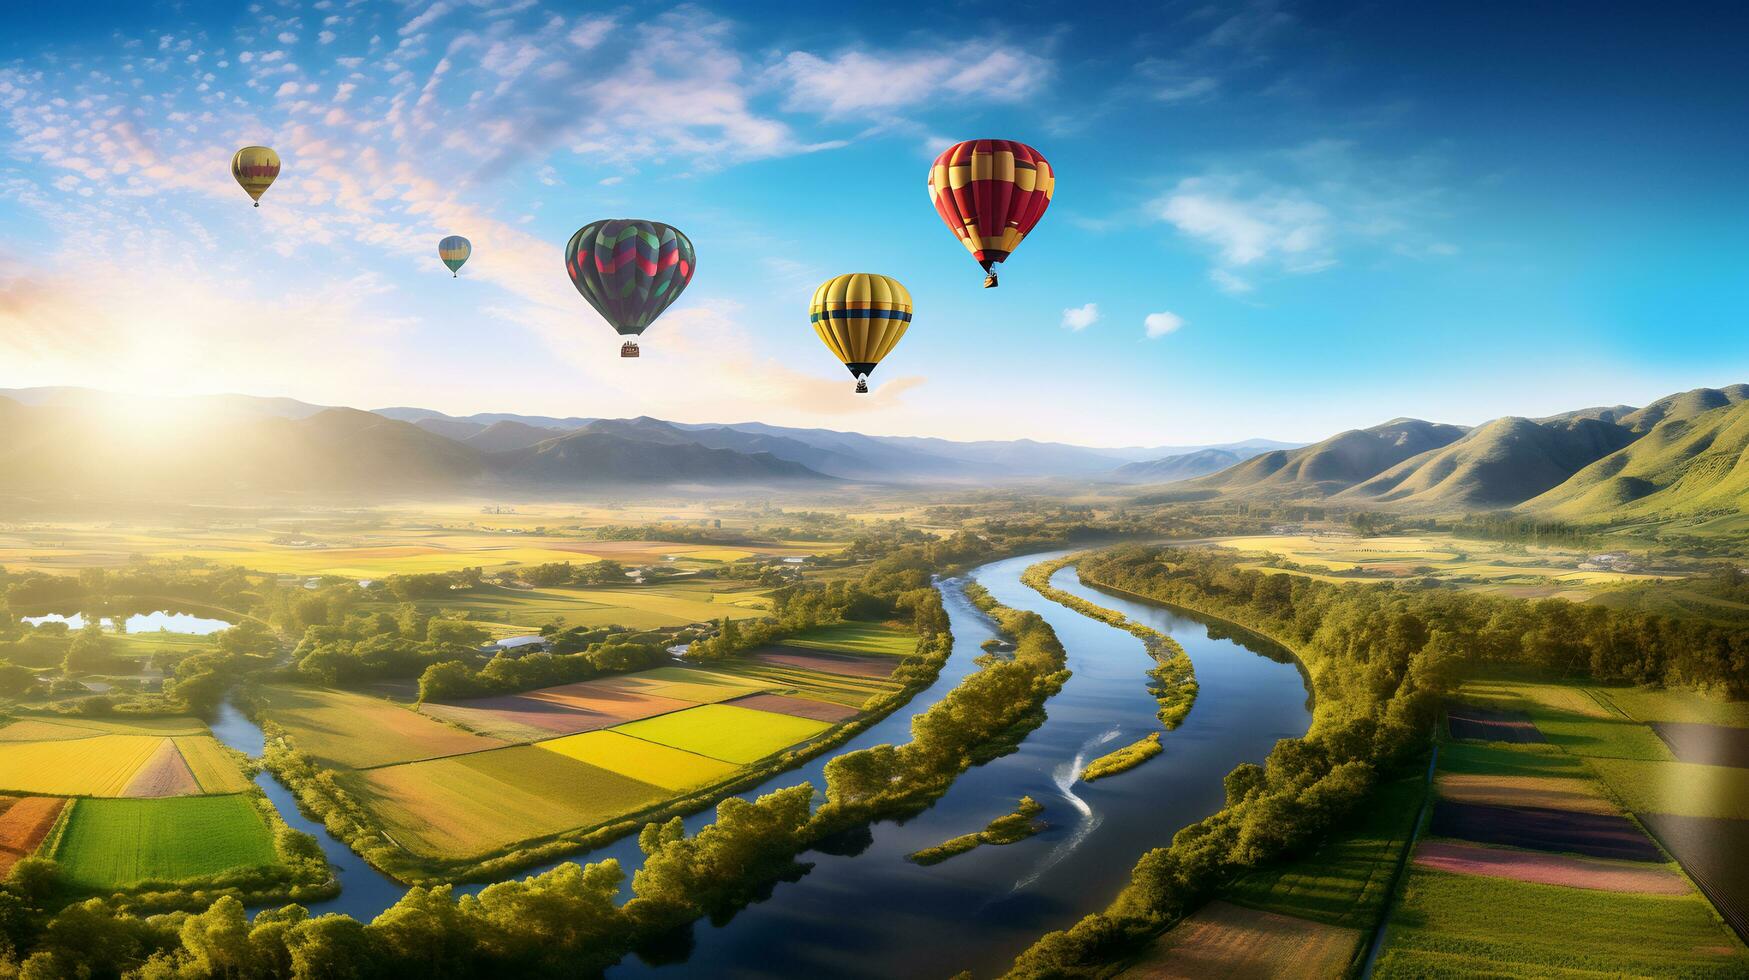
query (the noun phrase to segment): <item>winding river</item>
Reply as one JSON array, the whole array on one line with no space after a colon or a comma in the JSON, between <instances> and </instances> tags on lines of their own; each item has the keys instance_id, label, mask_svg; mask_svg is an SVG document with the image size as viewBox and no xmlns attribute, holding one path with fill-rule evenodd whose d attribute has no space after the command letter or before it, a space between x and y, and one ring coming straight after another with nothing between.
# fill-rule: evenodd
<instances>
[{"instance_id":1,"label":"winding river","mask_svg":"<svg viewBox=\"0 0 1749 980\"><path fill-rule=\"evenodd\" d=\"M1067 926L1107 904L1124 884L1137 857L1222 805L1222 777L1241 761L1261 762L1277 739L1304 734L1310 719L1307 689L1297 664L1267 641L1216 638L1206 624L1174 611L1083 586L1072 567L1057 572L1052 584L1173 635L1194 661L1201 694L1183 725L1164 738L1166 753L1127 773L1090 785L1075 780L1084 761L1157 730L1156 703L1146 690L1151 662L1137 637L1052 603L1020 582L1022 570L1059 552L1003 560L979 567L971 575L1005 605L1037 612L1051 623L1066 648L1073 677L1047 705L1048 719L1012 754L967 771L935 806L907 822L876 824L870 841L855 854L805 853L810 869L799 881L776 884L770 896L723 923L696 923L688 950L668 950L657 965L629 956L611 975L695 976L826 975L847 977L938 976L969 968L981 976L999 972L1040 933ZM992 623L964 597L962 579L941 584L955 639L954 650L934 686L836 751L909 740L909 722L975 669L981 643L995 635ZM313 912L344 912L367 921L405 892L299 812L289 792L265 772L256 778L290 824L317 837L341 878L341 896L310 906ZM1049 830L1012 846L984 847L932 867L914 866L903 855L977 829L1012 808L1022 794L1043 802ZM261 731L227 704L213 730L223 741L253 756L262 751ZM808 779L820 786L827 755L744 793L747 798ZM642 859L634 839L627 838L578 858L618 858L629 875ZM712 819L707 811L686 819L690 832Z\"/></svg>"}]
</instances>

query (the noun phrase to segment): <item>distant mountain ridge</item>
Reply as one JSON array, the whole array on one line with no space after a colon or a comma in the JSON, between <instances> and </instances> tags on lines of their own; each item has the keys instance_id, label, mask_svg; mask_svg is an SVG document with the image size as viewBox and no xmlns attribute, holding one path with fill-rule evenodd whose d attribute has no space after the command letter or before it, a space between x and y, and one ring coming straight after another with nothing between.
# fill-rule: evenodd
<instances>
[{"instance_id":1,"label":"distant mountain ridge","mask_svg":"<svg viewBox=\"0 0 1749 980\"><path fill-rule=\"evenodd\" d=\"M1328 501L1332 506L1377 507L1431 513L1516 510L1568 521L1590 523L1722 517L1749 511L1749 384L1677 392L1639 408L1625 405L1587 408L1536 419L1507 416L1470 428L1400 418L1362 431L1352 430L1298 449L1262 453L1205 476L1181 480L1169 466L1123 470L1149 474L1151 483L1172 485L1168 491L1141 495L1143 501L1204 500L1220 497L1257 498L1283 502Z\"/></svg>"}]
</instances>

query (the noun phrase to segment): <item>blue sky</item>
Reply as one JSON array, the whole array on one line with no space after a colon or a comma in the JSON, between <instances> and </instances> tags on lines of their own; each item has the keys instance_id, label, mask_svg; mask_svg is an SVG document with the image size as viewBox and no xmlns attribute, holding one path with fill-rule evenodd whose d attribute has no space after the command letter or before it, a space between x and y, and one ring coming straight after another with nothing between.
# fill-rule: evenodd
<instances>
[{"instance_id":1,"label":"blue sky","mask_svg":"<svg viewBox=\"0 0 1749 980\"><path fill-rule=\"evenodd\" d=\"M79 384L143 392L242 391L334 403L816 425L883 433L1055 439L1093 444L1182 444L1258 436L1308 440L1404 414L1462 423L1652 398L1675 390L1749 380L1749 63L1739 48L1749 15L1730 4L1100 4L1094 17L1057 4L739 4L660 6L458 0L77 4L27 2L0 39L0 386ZM1053 207L990 291L926 200L926 164L948 142L986 135L1035 145L1060 175ZM620 361L615 337L564 279L560 248L583 222L613 215L662 219L687 231L700 256L693 286L645 338L643 359ZM907 283L917 303L914 325L864 398L809 331L805 309L814 284L848 270L882 272ZM256 141L277 147L285 172L255 211L227 173L231 150ZM476 252L457 283L436 259L437 239L465 234Z\"/></svg>"}]
</instances>

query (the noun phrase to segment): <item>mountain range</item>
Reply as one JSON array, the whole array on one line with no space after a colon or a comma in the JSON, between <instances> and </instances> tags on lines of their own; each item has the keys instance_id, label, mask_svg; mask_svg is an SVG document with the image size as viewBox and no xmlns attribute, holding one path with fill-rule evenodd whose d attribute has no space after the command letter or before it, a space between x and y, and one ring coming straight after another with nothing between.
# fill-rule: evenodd
<instances>
[{"instance_id":1,"label":"mountain range","mask_svg":"<svg viewBox=\"0 0 1749 980\"><path fill-rule=\"evenodd\" d=\"M0 489L102 493L250 490L427 493L521 487L550 489L637 486L829 486L842 483L937 484L1050 479L1119 479L1113 471L1132 462L1166 460L1207 451L1249 453L1293 444L1254 440L1217 447L1185 446L1094 448L1029 440L975 441L883 436L752 423L721 424L675 423L652 418L600 419L484 413L464 418L407 406L368 411L315 405L290 399L232 395L147 399L77 388L0 389ZM175 421L150 432L150 419Z\"/></svg>"},{"instance_id":2,"label":"mountain range","mask_svg":"<svg viewBox=\"0 0 1749 980\"><path fill-rule=\"evenodd\" d=\"M1259 454L1210 474L1177 482L1145 499L1194 500L1227 497L1451 514L1509 509L1568 521L1607 523L1646 519L1696 518L1741 512L1749 498L1749 384L1676 393L1639 408L1623 405L1583 409L1539 419L1504 417L1471 428L1400 418L1367 429L1349 430L1308 446Z\"/></svg>"}]
</instances>

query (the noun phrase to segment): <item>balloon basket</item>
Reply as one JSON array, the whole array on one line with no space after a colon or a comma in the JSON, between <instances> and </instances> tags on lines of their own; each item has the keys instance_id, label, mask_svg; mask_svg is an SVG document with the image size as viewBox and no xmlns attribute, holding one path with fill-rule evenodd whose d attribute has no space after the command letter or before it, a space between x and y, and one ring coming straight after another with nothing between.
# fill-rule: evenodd
<instances>
[{"instance_id":1,"label":"balloon basket","mask_svg":"<svg viewBox=\"0 0 1749 980\"><path fill-rule=\"evenodd\" d=\"M870 392L866 380L859 378L854 391L859 394L866 394Z\"/></svg>"},{"instance_id":2,"label":"balloon basket","mask_svg":"<svg viewBox=\"0 0 1749 980\"><path fill-rule=\"evenodd\" d=\"M640 355L640 350L637 343L628 341L622 345L620 352L621 358L638 358Z\"/></svg>"},{"instance_id":3,"label":"balloon basket","mask_svg":"<svg viewBox=\"0 0 1749 980\"><path fill-rule=\"evenodd\" d=\"M986 275L982 288L995 288L999 285L997 277L993 272Z\"/></svg>"},{"instance_id":4,"label":"balloon basket","mask_svg":"<svg viewBox=\"0 0 1749 980\"><path fill-rule=\"evenodd\" d=\"M258 201L253 203L253 207L258 208L259 208L259 204Z\"/></svg>"}]
</instances>

